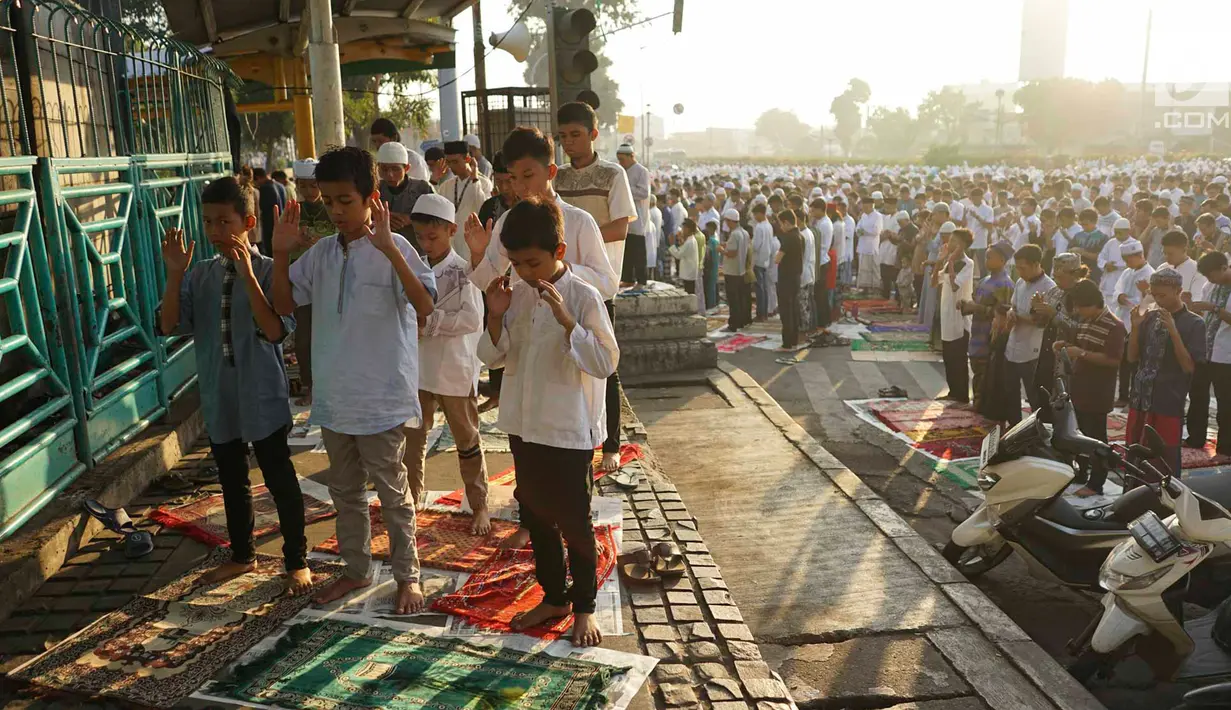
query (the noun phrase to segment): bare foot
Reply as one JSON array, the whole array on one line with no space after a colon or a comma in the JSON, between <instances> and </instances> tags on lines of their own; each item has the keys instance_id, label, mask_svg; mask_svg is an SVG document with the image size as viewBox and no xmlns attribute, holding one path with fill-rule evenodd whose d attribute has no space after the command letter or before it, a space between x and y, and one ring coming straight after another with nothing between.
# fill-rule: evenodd
<instances>
[{"instance_id":1,"label":"bare foot","mask_svg":"<svg viewBox=\"0 0 1231 710\"><path fill-rule=\"evenodd\" d=\"M1085 486L1082 487L1073 494L1080 498L1087 498L1099 495L1101 495L1101 493L1090 488Z\"/></svg>"},{"instance_id":2,"label":"bare foot","mask_svg":"<svg viewBox=\"0 0 1231 710\"><path fill-rule=\"evenodd\" d=\"M312 395L309 391L308 393L295 400L295 405L303 407L312 405Z\"/></svg>"},{"instance_id":3,"label":"bare foot","mask_svg":"<svg viewBox=\"0 0 1231 710\"><path fill-rule=\"evenodd\" d=\"M342 576L324 588L313 597L312 601L317 604L326 604L337 600L356 590L370 586L371 580L366 578L362 579L356 579L346 576Z\"/></svg>"},{"instance_id":4,"label":"bare foot","mask_svg":"<svg viewBox=\"0 0 1231 710\"><path fill-rule=\"evenodd\" d=\"M490 517L486 510L483 510L474 512L473 517L473 521L471 529L472 534L477 535L487 535L491 529Z\"/></svg>"},{"instance_id":5,"label":"bare foot","mask_svg":"<svg viewBox=\"0 0 1231 710\"><path fill-rule=\"evenodd\" d=\"M573 625L571 639L574 645L580 647L590 647L600 645L603 638L593 614L584 613L575 615Z\"/></svg>"},{"instance_id":6,"label":"bare foot","mask_svg":"<svg viewBox=\"0 0 1231 710\"><path fill-rule=\"evenodd\" d=\"M211 584L226 581L250 572L255 571L256 567L255 563L247 563L227 562L202 575L199 579L199 584Z\"/></svg>"},{"instance_id":7,"label":"bare foot","mask_svg":"<svg viewBox=\"0 0 1231 710\"><path fill-rule=\"evenodd\" d=\"M490 397L479 405L477 412L482 413L499 407L499 397Z\"/></svg>"},{"instance_id":8,"label":"bare foot","mask_svg":"<svg viewBox=\"0 0 1231 710\"><path fill-rule=\"evenodd\" d=\"M297 570L289 571L286 575L286 591L291 596L298 596L309 590L313 583L313 577L311 571L307 568L302 568Z\"/></svg>"},{"instance_id":9,"label":"bare foot","mask_svg":"<svg viewBox=\"0 0 1231 710\"><path fill-rule=\"evenodd\" d=\"M415 582L399 582L398 585L395 606L395 615L417 614L424 610L425 597L419 584L416 580Z\"/></svg>"},{"instance_id":10,"label":"bare foot","mask_svg":"<svg viewBox=\"0 0 1231 710\"><path fill-rule=\"evenodd\" d=\"M604 452L602 458L600 465L600 471L607 472L611 472L618 469L620 465L620 456L618 452Z\"/></svg>"},{"instance_id":11,"label":"bare foot","mask_svg":"<svg viewBox=\"0 0 1231 710\"><path fill-rule=\"evenodd\" d=\"M519 549L523 548L529 543L530 539L529 531L524 528L519 528L515 533L500 544L500 549Z\"/></svg>"},{"instance_id":12,"label":"bare foot","mask_svg":"<svg viewBox=\"0 0 1231 710\"><path fill-rule=\"evenodd\" d=\"M559 606L541 603L530 611L523 612L514 617L510 623L510 627L517 631L537 627L546 623L567 617L571 614L571 605Z\"/></svg>"}]
</instances>

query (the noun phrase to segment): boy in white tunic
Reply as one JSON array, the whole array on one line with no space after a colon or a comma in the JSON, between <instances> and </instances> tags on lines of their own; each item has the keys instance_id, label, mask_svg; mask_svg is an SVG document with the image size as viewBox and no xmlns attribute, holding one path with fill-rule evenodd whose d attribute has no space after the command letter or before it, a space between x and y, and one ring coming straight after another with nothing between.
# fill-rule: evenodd
<instances>
[{"instance_id":1,"label":"boy in white tunic","mask_svg":"<svg viewBox=\"0 0 1231 710\"><path fill-rule=\"evenodd\" d=\"M1131 334L1132 322L1132 310L1138 306L1149 291L1149 281L1155 269L1147 262L1144 252L1144 245L1136 239L1130 239L1120 244L1124 265L1116 285L1113 299L1108 302L1110 309L1125 326L1126 334ZM1129 389L1135 370L1134 364L1127 361L1127 357L1122 357L1119 375L1119 387L1116 406L1127 406Z\"/></svg>"}]
</instances>

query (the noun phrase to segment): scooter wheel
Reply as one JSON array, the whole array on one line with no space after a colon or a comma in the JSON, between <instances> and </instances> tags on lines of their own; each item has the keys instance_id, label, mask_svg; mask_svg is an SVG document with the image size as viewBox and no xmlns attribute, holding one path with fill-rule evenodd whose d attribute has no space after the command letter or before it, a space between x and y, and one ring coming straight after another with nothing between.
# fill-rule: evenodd
<instances>
[{"instance_id":1,"label":"scooter wheel","mask_svg":"<svg viewBox=\"0 0 1231 710\"><path fill-rule=\"evenodd\" d=\"M943 549L942 556L960 572L966 577L972 579L982 575L1004 562L1012 553L1012 548L1007 544L1002 544L1000 548L990 552L985 546L964 547L951 541Z\"/></svg>"},{"instance_id":2,"label":"scooter wheel","mask_svg":"<svg viewBox=\"0 0 1231 710\"><path fill-rule=\"evenodd\" d=\"M1097 677L1110 678L1114 665L1114 659L1108 654L1103 654L1087 648L1067 667L1068 672L1081 684L1087 686Z\"/></svg>"}]
</instances>

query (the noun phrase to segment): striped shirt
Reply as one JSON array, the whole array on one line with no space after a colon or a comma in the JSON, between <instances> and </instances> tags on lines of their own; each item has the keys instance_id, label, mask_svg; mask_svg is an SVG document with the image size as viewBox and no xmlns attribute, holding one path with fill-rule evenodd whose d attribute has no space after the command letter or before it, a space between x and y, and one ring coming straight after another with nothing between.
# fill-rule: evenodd
<instances>
[{"instance_id":1,"label":"striped shirt","mask_svg":"<svg viewBox=\"0 0 1231 710\"><path fill-rule=\"evenodd\" d=\"M1071 397L1075 409L1084 412L1109 412L1113 406L1118 367L1095 364L1085 357L1075 362L1073 375L1070 379ZM1127 337L1126 326L1106 308L1093 320L1082 320L1077 323L1074 344L1083 350L1108 356L1118 363L1122 357Z\"/></svg>"}]
</instances>

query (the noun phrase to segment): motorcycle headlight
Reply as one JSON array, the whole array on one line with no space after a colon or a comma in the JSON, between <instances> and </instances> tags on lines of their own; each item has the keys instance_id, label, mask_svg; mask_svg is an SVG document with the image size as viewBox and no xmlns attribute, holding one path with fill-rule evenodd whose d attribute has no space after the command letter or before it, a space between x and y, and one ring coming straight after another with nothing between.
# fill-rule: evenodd
<instances>
[{"instance_id":1,"label":"motorcycle headlight","mask_svg":"<svg viewBox=\"0 0 1231 710\"><path fill-rule=\"evenodd\" d=\"M1113 570L1105 563L1100 571L1100 586L1107 591L1128 591L1144 589L1150 586L1167 575L1171 569L1170 565L1138 576L1126 575Z\"/></svg>"}]
</instances>

